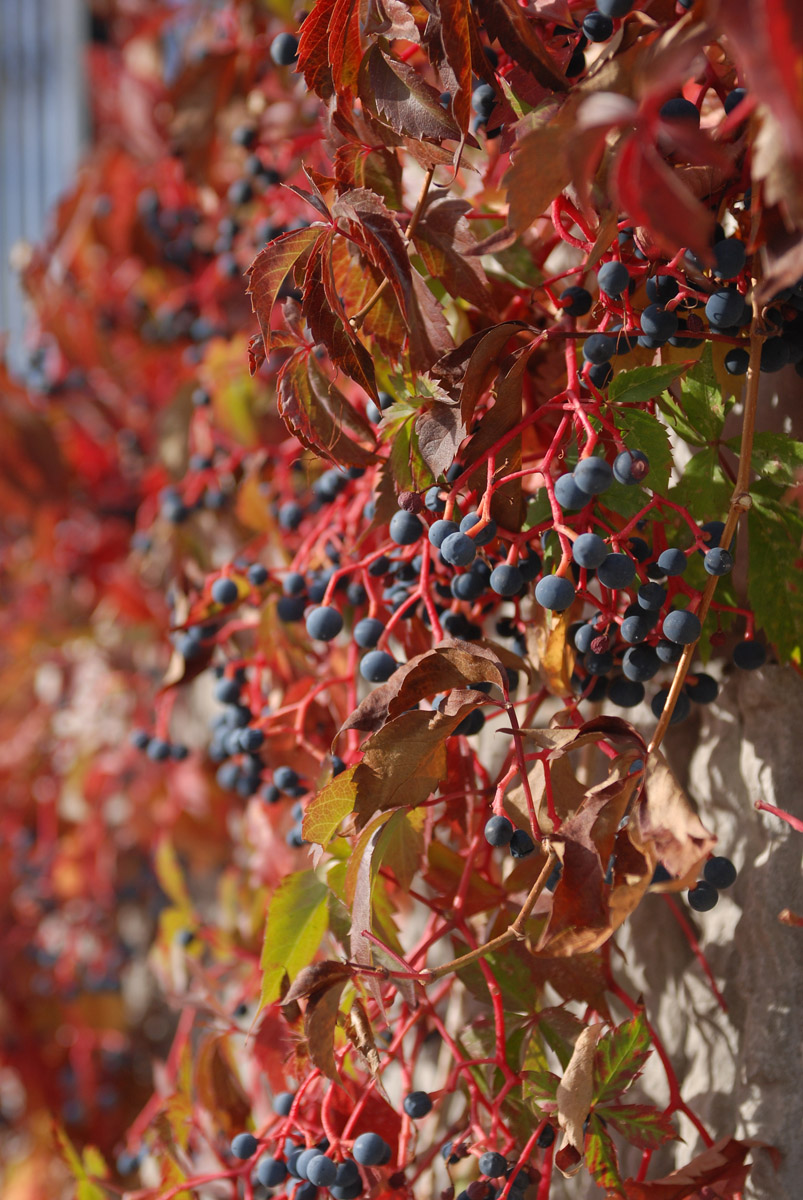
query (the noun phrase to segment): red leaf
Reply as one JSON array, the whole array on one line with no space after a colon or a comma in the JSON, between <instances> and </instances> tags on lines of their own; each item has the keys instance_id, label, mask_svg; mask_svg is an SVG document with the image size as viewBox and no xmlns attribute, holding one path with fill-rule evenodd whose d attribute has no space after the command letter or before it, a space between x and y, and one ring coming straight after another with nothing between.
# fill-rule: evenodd
<instances>
[{"instance_id":1,"label":"red leaf","mask_svg":"<svg viewBox=\"0 0 803 1200\"><path fill-rule=\"evenodd\" d=\"M682 183L675 172L660 157L654 145L644 140L643 132L639 131L626 138L618 154L612 175L619 203L635 224L646 227L657 244L669 255L674 255L682 247L688 247L706 262L711 258L710 244L714 228L714 215L698 201Z\"/></svg>"},{"instance_id":2,"label":"red leaf","mask_svg":"<svg viewBox=\"0 0 803 1200\"><path fill-rule=\"evenodd\" d=\"M798 0L722 0L716 15L717 24L727 35L745 75L749 91L773 113L780 124L782 141L792 157L803 159L803 92L800 85L800 63L803 56L803 9Z\"/></svg>"},{"instance_id":3,"label":"red leaf","mask_svg":"<svg viewBox=\"0 0 803 1200\"><path fill-rule=\"evenodd\" d=\"M454 74L457 87L452 97L452 109L462 132L468 132L471 115L472 72L471 67L471 37L470 24L473 18L469 0L442 0L439 6L441 20L440 33L445 56Z\"/></svg>"},{"instance_id":4,"label":"red leaf","mask_svg":"<svg viewBox=\"0 0 803 1200\"><path fill-rule=\"evenodd\" d=\"M334 234L330 233L322 239L311 255L306 268L303 289L303 311L315 340L325 345L334 364L376 399L375 371L372 358L348 324L339 297L334 290L331 266L331 247Z\"/></svg>"},{"instance_id":5,"label":"red leaf","mask_svg":"<svg viewBox=\"0 0 803 1200\"><path fill-rule=\"evenodd\" d=\"M324 100L330 99L333 93L332 72L329 59L329 38L330 20L337 0L317 0L311 12L306 16L300 31L298 49L298 70L303 73L308 88Z\"/></svg>"},{"instance_id":6,"label":"red leaf","mask_svg":"<svg viewBox=\"0 0 803 1200\"><path fill-rule=\"evenodd\" d=\"M360 0L335 0L334 8L331 15L329 39L329 58L333 84L340 103L355 90L362 54L362 48L360 38Z\"/></svg>"},{"instance_id":7,"label":"red leaf","mask_svg":"<svg viewBox=\"0 0 803 1200\"><path fill-rule=\"evenodd\" d=\"M566 92L567 84L542 42L535 23L529 18L517 0L477 0L477 8L490 39L496 38L514 61L524 67L543 85L554 91Z\"/></svg>"},{"instance_id":8,"label":"red leaf","mask_svg":"<svg viewBox=\"0 0 803 1200\"><path fill-rule=\"evenodd\" d=\"M288 273L304 252L309 250L320 236L320 226L310 226L305 228L289 231L270 242L255 258L247 272L249 278L248 291L251 297L252 308L259 323L263 341L262 350L254 348L252 362L258 367L271 349L271 314L280 288Z\"/></svg>"},{"instance_id":9,"label":"red leaf","mask_svg":"<svg viewBox=\"0 0 803 1200\"><path fill-rule=\"evenodd\" d=\"M742 1189L750 1169L744 1161L753 1143L724 1138L699 1154L685 1166L661 1179L644 1182L629 1179L624 1182L624 1194L628 1200L687 1200L698 1195L701 1188L707 1185L716 1185L717 1200L728 1200Z\"/></svg>"},{"instance_id":10,"label":"red leaf","mask_svg":"<svg viewBox=\"0 0 803 1200\"><path fill-rule=\"evenodd\" d=\"M348 426L367 437L371 436L370 428L337 388L326 378L315 360L305 351L293 353L280 368L277 383L279 412L289 429L304 445L337 464L363 466L375 461L375 455L350 438L343 427Z\"/></svg>"},{"instance_id":11,"label":"red leaf","mask_svg":"<svg viewBox=\"0 0 803 1200\"><path fill-rule=\"evenodd\" d=\"M431 276L440 281L452 297L462 298L485 312L490 302L487 277L478 260L470 257L477 243L464 214L472 207L467 201L446 195L429 195L415 229L413 240Z\"/></svg>"},{"instance_id":12,"label":"red leaf","mask_svg":"<svg viewBox=\"0 0 803 1200\"><path fill-rule=\"evenodd\" d=\"M446 138L460 139L460 130L451 115L444 110L440 103L440 93L422 79L409 64L392 59L381 50L378 45L374 45L364 57L360 68L359 95L364 105L381 120L387 123L396 133L405 134L413 138L439 142Z\"/></svg>"}]
</instances>

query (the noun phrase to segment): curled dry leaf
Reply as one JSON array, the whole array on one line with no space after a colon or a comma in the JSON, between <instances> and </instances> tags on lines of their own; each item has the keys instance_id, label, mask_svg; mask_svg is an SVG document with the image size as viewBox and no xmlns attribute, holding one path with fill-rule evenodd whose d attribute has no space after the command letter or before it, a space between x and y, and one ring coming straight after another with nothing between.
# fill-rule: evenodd
<instances>
[{"instance_id":1,"label":"curled dry leaf","mask_svg":"<svg viewBox=\"0 0 803 1200\"><path fill-rule=\"evenodd\" d=\"M374 1078L378 1077L381 1065L370 1022L363 1002L357 997L352 1004L350 1009L343 1019L343 1027L346 1035L357 1053Z\"/></svg>"},{"instance_id":2,"label":"curled dry leaf","mask_svg":"<svg viewBox=\"0 0 803 1200\"><path fill-rule=\"evenodd\" d=\"M564 1132L562 1150L572 1146L579 1154L574 1162L566 1163L566 1159L561 1160L567 1165L559 1167L566 1177L576 1174L580 1164L584 1138L583 1125L590 1110L593 1094L593 1074L595 1049L603 1027L598 1024L587 1027L579 1034L570 1060L556 1091L558 1124Z\"/></svg>"},{"instance_id":3,"label":"curled dry leaf","mask_svg":"<svg viewBox=\"0 0 803 1200\"><path fill-rule=\"evenodd\" d=\"M644 788L634 807L628 831L634 846L641 851L648 847L676 880L675 891L690 886L695 880L702 864L716 843L716 838L704 826L692 809L687 796L674 776L662 753L658 750L651 753L646 761Z\"/></svg>"}]
</instances>

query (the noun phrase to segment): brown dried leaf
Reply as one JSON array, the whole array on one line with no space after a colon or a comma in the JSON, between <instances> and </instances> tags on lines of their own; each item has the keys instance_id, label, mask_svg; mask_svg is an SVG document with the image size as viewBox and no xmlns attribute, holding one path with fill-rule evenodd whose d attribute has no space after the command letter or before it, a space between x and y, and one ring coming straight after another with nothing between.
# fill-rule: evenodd
<instances>
[{"instance_id":1,"label":"brown dried leaf","mask_svg":"<svg viewBox=\"0 0 803 1200\"><path fill-rule=\"evenodd\" d=\"M218 1035L206 1039L202 1044L195 1063L195 1087L201 1104L231 1136L243 1128L251 1112L251 1104L237 1075L225 1035Z\"/></svg>"},{"instance_id":2,"label":"brown dried leaf","mask_svg":"<svg viewBox=\"0 0 803 1200\"><path fill-rule=\"evenodd\" d=\"M511 164L503 179L509 203L508 223L519 235L548 210L552 202L572 180L572 169L567 150L572 140L579 98L574 96L563 104L556 100L525 120L533 127L523 134L514 151Z\"/></svg>"},{"instance_id":3,"label":"brown dried leaf","mask_svg":"<svg viewBox=\"0 0 803 1200\"><path fill-rule=\"evenodd\" d=\"M701 866L715 844L716 838L706 830L699 818L693 811L685 793L675 778L661 751L657 750L647 756L644 787L631 816L628 829L633 844L643 852L649 847L655 856L678 881L677 889L693 883Z\"/></svg>"},{"instance_id":4,"label":"brown dried leaf","mask_svg":"<svg viewBox=\"0 0 803 1200\"><path fill-rule=\"evenodd\" d=\"M352 968L346 964L333 961L326 961L315 963L302 969L281 1001L282 1006L305 997L311 999L320 991L325 990L336 984L344 983L355 974Z\"/></svg>"},{"instance_id":5,"label":"brown dried leaf","mask_svg":"<svg viewBox=\"0 0 803 1200\"><path fill-rule=\"evenodd\" d=\"M602 1024L585 1027L578 1037L571 1058L557 1089L556 1096L558 1105L557 1118L560 1128L564 1130L563 1148L573 1147L582 1155L584 1136L583 1125L590 1110L593 1093L593 1069L595 1048L602 1030ZM581 1161L569 1164L564 1161L561 1171L567 1177L576 1174Z\"/></svg>"},{"instance_id":6,"label":"brown dried leaf","mask_svg":"<svg viewBox=\"0 0 803 1200\"><path fill-rule=\"evenodd\" d=\"M334 1039L342 990L346 982L345 978L331 986L315 993L309 1000L304 1016L304 1030L310 1059L328 1078L336 1082L339 1081L334 1052Z\"/></svg>"},{"instance_id":7,"label":"brown dried leaf","mask_svg":"<svg viewBox=\"0 0 803 1200\"><path fill-rule=\"evenodd\" d=\"M376 1047L370 1022L364 1005L358 996L353 1002L349 1011L343 1018L343 1027L346 1035L365 1066L374 1078L378 1078L381 1067L380 1057Z\"/></svg>"}]
</instances>

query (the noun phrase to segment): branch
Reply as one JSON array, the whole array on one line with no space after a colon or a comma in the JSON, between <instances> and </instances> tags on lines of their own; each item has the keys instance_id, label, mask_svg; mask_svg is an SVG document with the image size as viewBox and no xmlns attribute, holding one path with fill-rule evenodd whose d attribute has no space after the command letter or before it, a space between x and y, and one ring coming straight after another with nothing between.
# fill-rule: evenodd
<instances>
[{"instance_id":1,"label":"branch","mask_svg":"<svg viewBox=\"0 0 803 1200\"><path fill-rule=\"evenodd\" d=\"M749 485L758 393L761 348L764 336L759 327L759 312L757 303L754 298L750 337L750 359L748 368L738 470L720 543L725 549L729 546L740 517L750 509L752 502L749 492ZM685 646L677 666L663 710L648 749L648 754L659 747L669 726L682 687L698 643L695 642ZM719 577L711 576L706 584L697 614L702 627L710 607Z\"/></svg>"},{"instance_id":2,"label":"branch","mask_svg":"<svg viewBox=\"0 0 803 1200\"><path fill-rule=\"evenodd\" d=\"M546 862L518 915L505 932L474 950L458 958L433 969L421 972L421 982L425 984L435 981L445 975L481 958L491 952L512 941L525 939L524 924L530 915L558 859L557 853L550 846Z\"/></svg>"}]
</instances>

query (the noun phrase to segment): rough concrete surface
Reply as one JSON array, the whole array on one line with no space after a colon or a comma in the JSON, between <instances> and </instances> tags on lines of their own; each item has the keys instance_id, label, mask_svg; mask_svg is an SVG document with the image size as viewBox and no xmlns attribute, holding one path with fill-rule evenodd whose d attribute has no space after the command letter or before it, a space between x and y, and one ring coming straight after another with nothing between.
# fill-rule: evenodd
<instances>
[{"instance_id":1,"label":"rough concrete surface","mask_svg":"<svg viewBox=\"0 0 803 1200\"><path fill-rule=\"evenodd\" d=\"M682 726L666 740L667 753L707 825L719 837L717 851L732 858L740 874L712 911L695 915L681 899L729 1008L723 1014L672 912L661 896L648 896L618 940L627 958L626 974L643 990L649 1016L662 1036L680 1080L684 1100L700 1115L714 1136L752 1137L776 1146L784 1157L776 1173L767 1154L759 1150L746 1195L757 1200L797 1200L803 1187L803 930L780 924L777 914L785 908L803 914L802 835L777 817L753 809L760 798L803 818L803 679L791 669L770 665L756 672L733 672L715 707L705 711L695 739ZM650 1168L670 1170L702 1147L692 1126L682 1119L680 1129L688 1144L665 1148ZM644 1077L645 1091L664 1100L663 1072L655 1054Z\"/></svg>"}]
</instances>

